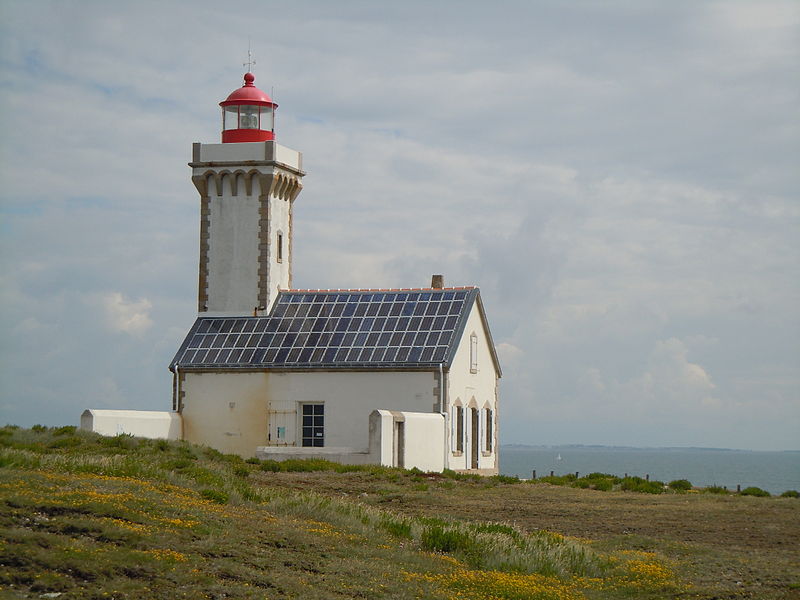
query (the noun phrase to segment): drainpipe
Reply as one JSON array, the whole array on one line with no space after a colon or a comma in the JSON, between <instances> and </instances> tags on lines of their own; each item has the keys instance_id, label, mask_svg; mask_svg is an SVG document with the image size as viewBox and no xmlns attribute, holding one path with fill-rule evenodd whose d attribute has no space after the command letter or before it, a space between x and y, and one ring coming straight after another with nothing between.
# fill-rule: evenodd
<instances>
[{"instance_id":1,"label":"drainpipe","mask_svg":"<svg viewBox=\"0 0 800 600\"><path fill-rule=\"evenodd\" d=\"M175 365L174 378L175 383L174 386L174 394L175 394L173 403L175 412L181 414L181 390L179 369L179 365L177 364Z\"/></svg>"},{"instance_id":2,"label":"drainpipe","mask_svg":"<svg viewBox=\"0 0 800 600\"><path fill-rule=\"evenodd\" d=\"M444 417L445 431L445 442L443 450L444 451L443 458L443 468L449 468L448 461L448 454L450 441L448 435L449 429L449 423L448 414L445 408L445 389L442 363L438 363L440 390L440 413Z\"/></svg>"},{"instance_id":3,"label":"drainpipe","mask_svg":"<svg viewBox=\"0 0 800 600\"><path fill-rule=\"evenodd\" d=\"M177 393L178 371L178 365L176 364L173 372L172 393L172 397L173 411L177 411Z\"/></svg>"}]
</instances>

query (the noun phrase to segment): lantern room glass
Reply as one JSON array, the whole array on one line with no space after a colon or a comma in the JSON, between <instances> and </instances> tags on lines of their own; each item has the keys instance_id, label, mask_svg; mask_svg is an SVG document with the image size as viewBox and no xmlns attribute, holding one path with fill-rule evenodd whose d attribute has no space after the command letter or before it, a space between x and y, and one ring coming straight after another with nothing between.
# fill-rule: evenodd
<instances>
[{"instance_id":1,"label":"lantern room glass","mask_svg":"<svg viewBox=\"0 0 800 600\"><path fill-rule=\"evenodd\" d=\"M238 106L233 105L223 107L223 130L229 130L238 129Z\"/></svg>"},{"instance_id":2,"label":"lantern room glass","mask_svg":"<svg viewBox=\"0 0 800 600\"><path fill-rule=\"evenodd\" d=\"M249 105L241 105L239 108L239 129L260 129L259 124L259 106Z\"/></svg>"},{"instance_id":3,"label":"lantern room glass","mask_svg":"<svg viewBox=\"0 0 800 600\"><path fill-rule=\"evenodd\" d=\"M223 107L223 130L248 129L256 129L266 131L273 131L274 115L272 106L240 105L231 105Z\"/></svg>"},{"instance_id":4,"label":"lantern room glass","mask_svg":"<svg viewBox=\"0 0 800 600\"><path fill-rule=\"evenodd\" d=\"M260 129L267 131L274 131L274 123L273 119L274 115L272 106L261 106L260 125Z\"/></svg>"}]
</instances>

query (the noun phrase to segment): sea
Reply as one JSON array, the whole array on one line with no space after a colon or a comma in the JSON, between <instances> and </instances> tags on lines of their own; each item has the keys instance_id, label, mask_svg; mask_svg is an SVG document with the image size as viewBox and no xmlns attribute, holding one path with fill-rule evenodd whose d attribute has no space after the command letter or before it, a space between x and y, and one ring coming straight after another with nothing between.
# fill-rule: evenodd
<instances>
[{"instance_id":1,"label":"sea","mask_svg":"<svg viewBox=\"0 0 800 600\"><path fill-rule=\"evenodd\" d=\"M800 490L800 451L760 451L696 448L641 448L594 446L543 446L503 445L500 454L500 473L530 479L535 469L537 477L553 474L560 475L577 472L582 476L594 472L608 473L619 476L634 475L667 482L678 479L688 479L694 486L705 487L714 485L726 487L730 490L755 486L776 494L789 490Z\"/></svg>"}]
</instances>

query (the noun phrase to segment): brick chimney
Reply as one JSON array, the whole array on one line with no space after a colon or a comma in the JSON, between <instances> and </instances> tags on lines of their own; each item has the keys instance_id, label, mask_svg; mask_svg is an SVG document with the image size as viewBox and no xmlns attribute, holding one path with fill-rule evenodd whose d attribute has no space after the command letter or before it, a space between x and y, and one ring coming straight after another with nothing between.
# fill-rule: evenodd
<instances>
[{"instance_id":1,"label":"brick chimney","mask_svg":"<svg viewBox=\"0 0 800 600\"><path fill-rule=\"evenodd\" d=\"M444 285L444 279L443 275L439 274L434 274L432 277L431 288L436 289L443 289Z\"/></svg>"}]
</instances>

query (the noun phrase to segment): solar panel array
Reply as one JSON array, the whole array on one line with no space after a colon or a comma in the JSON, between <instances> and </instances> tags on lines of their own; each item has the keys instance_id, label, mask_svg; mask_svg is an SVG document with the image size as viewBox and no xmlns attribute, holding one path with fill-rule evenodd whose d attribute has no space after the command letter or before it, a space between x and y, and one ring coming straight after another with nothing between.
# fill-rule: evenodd
<instances>
[{"instance_id":1,"label":"solar panel array","mask_svg":"<svg viewBox=\"0 0 800 600\"><path fill-rule=\"evenodd\" d=\"M276 367L292 368L382 366L386 367L411 366L448 362L454 339L463 330L464 322L477 290L437 290L386 292L281 292L270 315L265 317L199 317L172 363L181 367L210 367L233 368Z\"/></svg>"}]
</instances>

